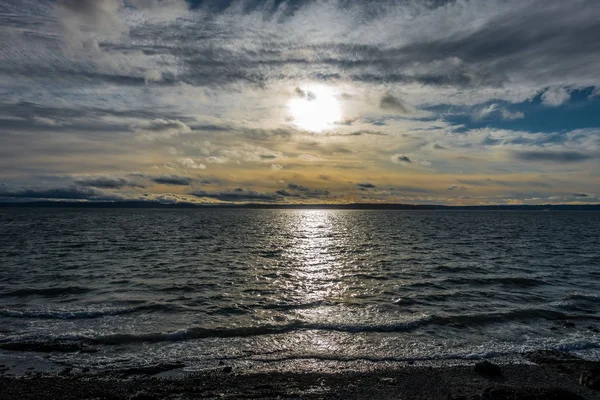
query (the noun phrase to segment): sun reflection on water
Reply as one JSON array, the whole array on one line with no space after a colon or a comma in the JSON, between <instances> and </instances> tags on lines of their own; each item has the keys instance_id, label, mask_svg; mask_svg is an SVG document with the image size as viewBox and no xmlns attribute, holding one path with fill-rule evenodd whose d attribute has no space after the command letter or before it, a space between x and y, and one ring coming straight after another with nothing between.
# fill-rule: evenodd
<instances>
[{"instance_id":1,"label":"sun reflection on water","mask_svg":"<svg viewBox=\"0 0 600 400\"><path fill-rule=\"evenodd\" d=\"M385 266L373 259L377 251L385 252L366 231L370 222L356 223L356 214L347 210L288 210L273 215L273 221L280 229L271 242L274 248L267 253L268 260L264 262L269 277L267 282L268 294L261 299L268 303L267 314L273 322L291 329L284 335L274 335L261 338L264 347L277 349L272 358L282 357L286 354L293 354L306 362L319 359L337 359L338 355L345 357L367 357L372 349L364 347L366 336L371 329L379 330L389 324L393 325L405 323L418 316L399 315L397 305L382 304L381 291L388 291Z\"/></svg>"},{"instance_id":2,"label":"sun reflection on water","mask_svg":"<svg viewBox=\"0 0 600 400\"><path fill-rule=\"evenodd\" d=\"M336 250L341 245L335 232L333 212L328 210L305 210L293 214L289 221L290 227L294 232L284 253L283 257L288 260L293 269L290 273L293 277L295 294L303 298L306 303L325 301L334 296L338 295L342 290L340 278L341 278L342 263Z\"/></svg>"}]
</instances>

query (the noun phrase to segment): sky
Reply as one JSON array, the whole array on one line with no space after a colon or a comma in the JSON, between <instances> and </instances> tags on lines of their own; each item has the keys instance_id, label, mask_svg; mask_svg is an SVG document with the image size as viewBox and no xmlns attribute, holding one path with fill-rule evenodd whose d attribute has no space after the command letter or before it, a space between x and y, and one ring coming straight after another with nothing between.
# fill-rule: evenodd
<instances>
[{"instance_id":1,"label":"sky","mask_svg":"<svg viewBox=\"0 0 600 400\"><path fill-rule=\"evenodd\" d=\"M143 200L167 203L396 203L464 205L582 203L600 203L600 2L596 0L316 1L56 0L0 0L0 201L62 200L93 201Z\"/></svg>"}]
</instances>

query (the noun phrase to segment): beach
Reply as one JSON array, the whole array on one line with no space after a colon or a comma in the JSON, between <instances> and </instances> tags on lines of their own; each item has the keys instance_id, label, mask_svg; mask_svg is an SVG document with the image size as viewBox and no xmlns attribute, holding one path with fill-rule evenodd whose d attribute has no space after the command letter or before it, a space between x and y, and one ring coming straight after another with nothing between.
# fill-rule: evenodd
<instances>
[{"instance_id":1,"label":"beach","mask_svg":"<svg viewBox=\"0 0 600 400\"><path fill-rule=\"evenodd\" d=\"M523 355L523 363L511 364L473 362L458 366L446 365L379 367L364 365L360 368L342 367L334 370L324 362L312 361L284 371L255 371L230 365L215 365L214 369L193 373L182 373L177 365L156 365L143 368L109 371L88 371L65 369L59 372L28 371L17 376L5 370L0 377L0 399L188 399L205 398L236 399L245 398L260 399L287 398L320 399L410 399L436 400L483 399L539 400L600 399L598 371L600 362L583 360L564 353L549 351L539 351Z\"/></svg>"}]
</instances>

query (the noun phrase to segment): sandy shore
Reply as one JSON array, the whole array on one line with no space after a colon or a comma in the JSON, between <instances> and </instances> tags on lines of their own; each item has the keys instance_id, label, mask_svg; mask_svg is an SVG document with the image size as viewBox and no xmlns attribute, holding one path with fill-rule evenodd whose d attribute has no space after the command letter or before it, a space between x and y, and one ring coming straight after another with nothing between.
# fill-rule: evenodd
<instances>
[{"instance_id":1,"label":"sandy shore","mask_svg":"<svg viewBox=\"0 0 600 400\"><path fill-rule=\"evenodd\" d=\"M375 368L367 371L344 370L319 372L318 361L310 372L305 369L282 372L256 372L226 365L200 373L164 377L166 371L178 369L177 364L107 372L63 370L59 373L28 372L22 375L9 375L4 369L0 377L0 399L185 399L210 398L231 399L250 398L254 399L293 398L318 399L418 399L437 400L482 399L530 400L547 399L565 400L574 399L600 399L598 372L600 362L584 361L565 354L553 352L536 352L525 356L529 363L501 365L489 365L437 366L419 366Z\"/></svg>"}]
</instances>

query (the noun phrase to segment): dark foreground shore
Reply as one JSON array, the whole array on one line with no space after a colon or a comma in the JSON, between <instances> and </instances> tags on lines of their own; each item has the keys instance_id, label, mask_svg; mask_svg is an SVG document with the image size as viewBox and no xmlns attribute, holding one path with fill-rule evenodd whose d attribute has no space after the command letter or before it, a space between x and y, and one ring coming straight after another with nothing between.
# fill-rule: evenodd
<instances>
[{"instance_id":1,"label":"dark foreground shore","mask_svg":"<svg viewBox=\"0 0 600 400\"><path fill-rule=\"evenodd\" d=\"M458 366L417 366L376 368L365 371L346 370L319 372L319 363L315 362L313 371L300 370L293 372L255 372L222 365L213 371L181 376L161 377L167 371L178 366L154 366L136 369L106 372L74 371L67 369L57 374L30 372L20 376L0 375L0 399L191 399L206 398L235 399L250 398L254 399L293 398L318 399L401 399L456 400L463 399L528 400L554 399L559 400L582 399L600 399L600 362L585 361L562 353L552 352L536 352L524 356L528 363L501 365L486 363Z\"/></svg>"}]
</instances>

